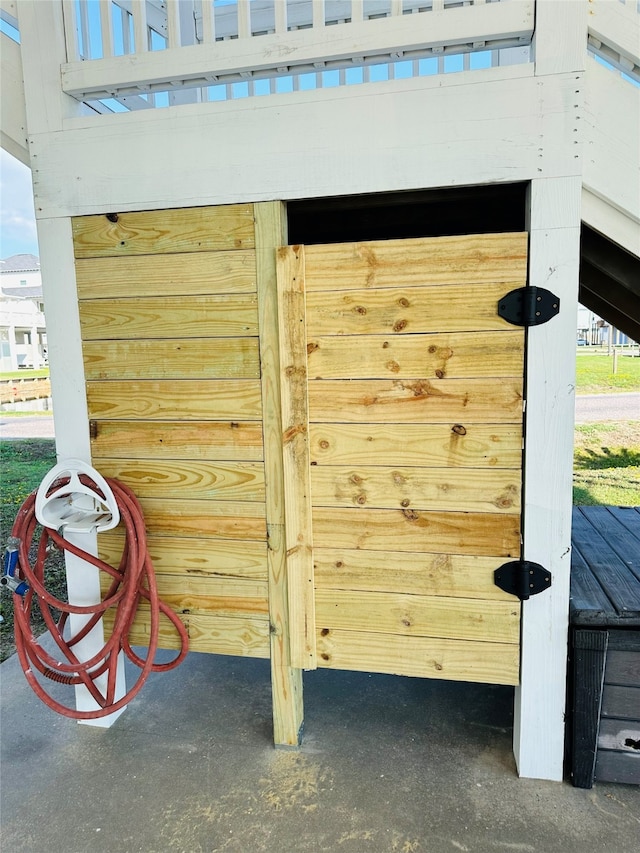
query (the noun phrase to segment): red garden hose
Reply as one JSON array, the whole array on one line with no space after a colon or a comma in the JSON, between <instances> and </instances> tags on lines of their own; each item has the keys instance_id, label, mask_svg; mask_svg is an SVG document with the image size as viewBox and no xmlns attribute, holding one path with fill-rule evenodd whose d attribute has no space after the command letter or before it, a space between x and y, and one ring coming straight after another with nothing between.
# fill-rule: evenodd
<instances>
[{"instance_id":1,"label":"red garden hose","mask_svg":"<svg viewBox=\"0 0 640 853\"><path fill-rule=\"evenodd\" d=\"M147 550L144 518L136 497L127 486L117 480L105 479L115 496L126 535L123 553L117 569L68 541L52 529L42 528L35 563L31 564L29 554L38 523L35 514L36 491L28 497L18 512L11 532L17 547L17 563L13 588L15 641L18 656L25 675L34 692L52 709L65 716L80 720L101 718L121 709L139 692L150 672L168 671L180 664L188 652L188 634L179 617L158 598L154 569ZM89 606L74 606L53 596L44 586L44 565L50 542L59 549L68 551L109 575L111 583L100 604ZM100 708L89 711L79 711L53 700L33 671L51 680L70 685L84 685ZM113 632L100 651L87 661L79 661L73 647L91 631L109 608L115 608ZM154 659L158 646L159 619L161 614L172 622L180 638L181 648L175 660L155 665ZM150 605L150 635L146 657L141 659L131 648L129 636L137 609L143 599ZM35 598L58 649L55 657L46 652L31 631L31 609ZM134 685L119 699L115 699L118 658L121 650L141 671ZM89 617L82 629L69 639L64 639L63 633L69 614L83 614ZM94 682L106 673L106 687L104 695ZM51 607L62 613L56 622ZM83 477L83 482L93 486L89 479ZM60 662L57 657L64 657L67 662Z\"/></svg>"}]
</instances>

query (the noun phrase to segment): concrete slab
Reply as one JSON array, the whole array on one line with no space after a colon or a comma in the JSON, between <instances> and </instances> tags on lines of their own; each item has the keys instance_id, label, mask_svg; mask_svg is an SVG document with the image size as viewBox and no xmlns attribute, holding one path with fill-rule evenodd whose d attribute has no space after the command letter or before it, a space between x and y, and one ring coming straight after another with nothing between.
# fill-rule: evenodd
<instances>
[{"instance_id":1,"label":"concrete slab","mask_svg":"<svg viewBox=\"0 0 640 853\"><path fill-rule=\"evenodd\" d=\"M152 677L111 730L95 729L52 714L30 691L15 656L2 664L2 849L16 853L163 853L167 851L231 853L439 853L512 851L523 853L636 853L640 836L640 788L599 784L592 790L573 789L569 784L517 779L511 751L511 688L321 670L305 675L306 736L300 752L276 751L271 747L271 706L268 662L191 653L180 669ZM57 696L69 689L53 684Z\"/></svg>"}]
</instances>

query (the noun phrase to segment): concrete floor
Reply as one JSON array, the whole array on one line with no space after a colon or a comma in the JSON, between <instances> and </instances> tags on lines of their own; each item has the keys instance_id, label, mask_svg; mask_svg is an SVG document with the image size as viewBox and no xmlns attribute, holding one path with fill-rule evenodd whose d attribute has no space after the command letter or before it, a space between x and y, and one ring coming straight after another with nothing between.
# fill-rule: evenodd
<instances>
[{"instance_id":1,"label":"concrete floor","mask_svg":"<svg viewBox=\"0 0 640 853\"><path fill-rule=\"evenodd\" d=\"M2 851L14 853L161 853L165 851L245 853L426 853L495 853L636 853L640 846L640 788L600 783L589 792L558 783L517 779L511 751L512 690L507 688L322 670L305 676L306 735L300 752L273 750L268 662L192 654L178 670L153 676L111 730L95 729L52 714L30 691L15 656L2 664ZM59 697L70 688L52 685Z\"/></svg>"}]
</instances>

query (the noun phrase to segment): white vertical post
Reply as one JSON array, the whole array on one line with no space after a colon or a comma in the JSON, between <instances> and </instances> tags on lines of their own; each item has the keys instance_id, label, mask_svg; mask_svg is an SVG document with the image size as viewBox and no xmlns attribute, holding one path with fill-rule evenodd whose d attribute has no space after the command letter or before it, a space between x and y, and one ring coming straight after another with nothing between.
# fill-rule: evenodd
<instances>
[{"instance_id":1,"label":"white vertical post","mask_svg":"<svg viewBox=\"0 0 640 853\"><path fill-rule=\"evenodd\" d=\"M320 28L325 26L325 0L312 0L312 22L313 28Z\"/></svg>"},{"instance_id":2,"label":"white vertical post","mask_svg":"<svg viewBox=\"0 0 640 853\"><path fill-rule=\"evenodd\" d=\"M276 33L287 33L287 4L286 0L274 0L274 28Z\"/></svg>"},{"instance_id":3,"label":"white vertical post","mask_svg":"<svg viewBox=\"0 0 640 853\"><path fill-rule=\"evenodd\" d=\"M90 448L75 277L71 224L68 218L42 220L38 218L38 172L33 179L43 291L47 308L48 352L53 397L55 402L54 415L57 454L60 460L73 457L90 463ZM64 118L80 113L79 103L63 93L60 84L60 65L66 61L67 51L62 5L55 3L43 3L38 0L20 0L20 21L26 113L30 134L44 134L62 131ZM83 564L79 570L75 557L66 563L68 574L67 585L70 601L94 603L100 600L98 570ZM86 661L101 649L102 628L98 628L83 642L82 655ZM76 699L79 710L88 710L93 702L84 687L77 691ZM119 662L116 699L124 695L123 663ZM115 719L115 714L94 723L106 727ZM46 169L46 163L40 163L40 168Z\"/></svg>"},{"instance_id":4,"label":"white vertical post","mask_svg":"<svg viewBox=\"0 0 640 853\"><path fill-rule=\"evenodd\" d=\"M114 48L112 22L112 0L100 0L100 11L101 33L103 57L106 58L114 56Z\"/></svg>"},{"instance_id":5,"label":"white vertical post","mask_svg":"<svg viewBox=\"0 0 640 853\"><path fill-rule=\"evenodd\" d=\"M167 44L168 48L175 48L181 46L181 21L180 4L179 0L166 0L167 20Z\"/></svg>"},{"instance_id":6,"label":"white vertical post","mask_svg":"<svg viewBox=\"0 0 640 853\"><path fill-rule=\"evenodd\" d=\"M251 26L250 5L249 0L237 0L238 32L238 38L247 38L251 37Z\"/></svg>"},{"instance_id":7,"label":"white vertical post","mask_svg":"<svg viewBox=\"0 0 640 853\"><path fill-rule=\"evenodd\" d=\"M212 0L201 0L202 24L202 40L204 44L212 44L215 40L215 21Z\"/></svg>"},{"instance_id":8,"label":"white vertical post","mask_svg":"<svg viewBox=\"0 0 640 853\"><path fill-rule=\"evenodd\" d=\"M136 54L147 52L149 48L149 38L147 22L146 0L135 0L132 3L132 8L134 32L134 48Z\"/></svg>"},{"instance_id":9,"label":"white vertical post","mask_svg":"<svg viewBox=\"0 0 640 853\"><path fill-rule=\"evenodd\" d=\"M550 289L560 300L560 314L548 322L527 331L527 377L523 506L523 558L541 564L553 575L551 588L523 603L521 639L521 679L515 695L514 752L520 776L561 781L563 772L568 616L570 572L575 374L575 337L580 251L580 209L582 170L576 123L568 120L560 138L540 137L540 149L543 156L546 146L563 147L566 167L563 177L544 178L544 155L540 161L540 177L531 182L529 212L530 249L529 260L529 284ZM536 76L547 77L547 86L554 85L550 75L583 70L586 51L586 3L581 0L538 0L536 7L536 37L535 46ZM581 79L576 75L574 104L580 104Z\"/></svg>"},{"instance_id":10,"label":"white vertical post","mask_svg":"<svg viewBox=\"0 0 640 853\"><path fill-rule=\"evenodd\" d=\"M38 221L38 240L41 259L43 292L47 309L48 349L52 391L57 455L59 461L75 457L90 464L91 456L79 317L70 218L42 220ZM101 597L98 570L72 554L65 554L69 603L86 606L100 603ZM102 649L104 638L101 622L73 650L80 660L88 660ZM97 554L97 536L88 534L67 534L66 538L87 552ZM76 688L76 708L85 711L97 709L97 704L82 684ZM122 656L117 666L116 701L125 694L124 666ZM89 724L104 727L110 726L124 709L98 720L84 721ZM70 628L74 633L85 624L87 617L82 615L71 615ZM106 688L106 675L95 683L104 692Z\"/></svg>"},{"instance_id":11,"label":"white vertical post","mask_svg":"<svg viewBox=\"0 0 640 853\"><path fill-rule=\"evenodd\" d=\"M82 58L80 54L78 38L78 23L76 13L76 5L74 0L62 0L62 6L64 22L64 36L65 40L67 61L72 62Z\"/></svg>"},{"instance_id":12,"label":"white vertical post","mask_svg":"<svg viewBox=\"0 0 640 853\"><path fill-rule=\"evenodd\" d=\"M363 0L351 0L351 22L363 22Z\"/></svg>"},{"instance_id":13,"label":"white vertical post","mask_svg":"<svg viewBox=\"0 0 640 853\"><path fill-rule=\"evenodd\" d=\"M521 685L516 691L514 734L514 751L520 776L561 780L563 771L568 612L570 569L575 375L575 338L580 250L580 212L581 176L533 180L530 195L530 234L529 285L548 288L560 301L560 314L544 324L527 330L527 380L525 426L523 558L540 564L552 574L552 587L523 603L521 651Z\"/></svg>"}]
</instances>

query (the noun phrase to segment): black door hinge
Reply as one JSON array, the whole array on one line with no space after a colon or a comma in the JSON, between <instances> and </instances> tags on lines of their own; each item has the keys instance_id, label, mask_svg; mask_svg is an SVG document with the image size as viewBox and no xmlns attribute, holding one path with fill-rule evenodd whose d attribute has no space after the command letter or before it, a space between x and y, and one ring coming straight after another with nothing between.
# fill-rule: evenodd
<instances>
[{"instance_id":1,"label":"black door hinge","mask_svg":"<svg viewBox=\"0 0 640 853\"><path fill-rule=\"evenodd\" d=\"M498 301L498 315L513 325L528 326L539 325L548 321L559 313L560 299L548 290L540 287L530 286L512 290Z\"/></svg>"},{"instance_id":2,"label":"black door hinge","mask_svg":"<svg viewBox=\"0 0 640 853\"><path fill-rule=\"evenodd\" d=\"M494 572L494 583L502 590L524 600L549 588L552 582L552 575L541 565L530 561L518 560L509 562L504 564Z\"/></svg>"}]
</instances>

